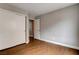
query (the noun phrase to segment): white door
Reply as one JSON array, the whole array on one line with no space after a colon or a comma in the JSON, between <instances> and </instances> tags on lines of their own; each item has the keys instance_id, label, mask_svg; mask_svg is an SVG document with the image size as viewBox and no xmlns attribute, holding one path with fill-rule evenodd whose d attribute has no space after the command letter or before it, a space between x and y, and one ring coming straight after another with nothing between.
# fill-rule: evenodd
<instances>
[{"instance_id":1,"label":"white door","mask_svg":"<svg viewBox=\"0 0 79 59\"><path fill-rule=\"evenodd\" d=\"M40 39L40 19L38 19L34 21L34 38L36 39Z\"/></svg>"},{"instance_id":2,"label":"white door","mask_svg":"<svg viewBox=\"0 0 79 59\"><path fill-rule=\"evenodd\" d=\"M23 15L17 14L13 12L8 11L3 9L0 9L0 50L11 47L15 46L19 44L25 43L25 16Z\"/></svg>"}]
</instances>

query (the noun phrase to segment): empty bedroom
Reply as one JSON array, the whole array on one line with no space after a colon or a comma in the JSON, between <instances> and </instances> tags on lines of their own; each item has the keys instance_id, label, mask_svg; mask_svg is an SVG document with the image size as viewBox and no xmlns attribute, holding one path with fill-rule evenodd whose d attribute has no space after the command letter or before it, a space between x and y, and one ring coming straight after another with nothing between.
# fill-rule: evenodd
<instances>
[{"instance_id":1,"label":"empty bedroom","mask_svg":"<svg viewBox=\"0 0 79 59\"><path fill-rule=\"evenodd\" d=\"M79 19L79 4L77 3L0 3L0 55L79 55L79 23L78 25Z\"/></svg>"}]
</instances>

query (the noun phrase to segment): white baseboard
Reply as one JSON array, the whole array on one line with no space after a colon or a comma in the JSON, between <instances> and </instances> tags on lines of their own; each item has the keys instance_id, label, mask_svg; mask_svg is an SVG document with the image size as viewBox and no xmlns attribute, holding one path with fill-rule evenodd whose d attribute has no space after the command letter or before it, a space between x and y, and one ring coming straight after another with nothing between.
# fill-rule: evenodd
<instances>
[{"instance_id":1,"label":"white baseboard","mask_svg":"<svg viewBox=\"0 0 79 59\"><path fill-rule=\"evenodd\" d=\"M41 39L37 39L40 40L47 42L58 45L66 47L75 49L79 50L79 47L74 46L61 43L53 41Z\"/></svg>"}]
</instances>

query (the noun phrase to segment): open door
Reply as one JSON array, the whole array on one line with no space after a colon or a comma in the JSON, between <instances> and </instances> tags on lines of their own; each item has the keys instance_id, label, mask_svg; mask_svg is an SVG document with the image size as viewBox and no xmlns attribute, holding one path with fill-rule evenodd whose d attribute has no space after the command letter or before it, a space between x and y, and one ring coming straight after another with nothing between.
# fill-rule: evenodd
<instances>
[{"instance_id":1,"label":"open door","mask_svg":"<svg viewBox=\"0 0 79 59\"><path fill-rule=\"evenodd\" d=\"M34 38L36 39L40 39L40 19L36 19L34 22Z\"/></svg>"}]
</instances>

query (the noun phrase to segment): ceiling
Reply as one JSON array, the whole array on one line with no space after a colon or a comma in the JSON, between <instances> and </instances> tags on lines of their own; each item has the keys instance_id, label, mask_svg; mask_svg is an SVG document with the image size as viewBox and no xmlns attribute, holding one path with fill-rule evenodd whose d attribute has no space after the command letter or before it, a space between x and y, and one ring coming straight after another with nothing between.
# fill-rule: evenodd
<instances>
[{"instance_id":1,"label":"ceiling","mask_svg":"<svg viewBox=\"0 0 79 59\"><path fill-rule=\"evenodd\" d=\"M50 12L54 11L61 8L67 7L75 4L73 3L12 3L8 4L11 5L25 11L26 12L30 13L28 14L32 16L37 16Z\"/></svg>"}]
</instances>

